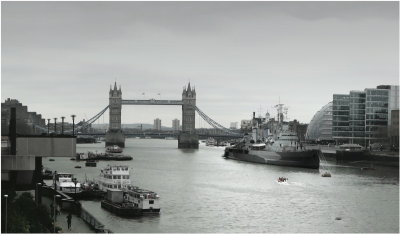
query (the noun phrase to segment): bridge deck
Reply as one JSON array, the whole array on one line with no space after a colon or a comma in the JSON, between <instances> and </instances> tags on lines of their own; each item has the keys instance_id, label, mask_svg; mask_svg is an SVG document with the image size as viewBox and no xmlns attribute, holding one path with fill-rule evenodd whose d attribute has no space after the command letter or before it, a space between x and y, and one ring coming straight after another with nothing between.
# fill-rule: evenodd
<instances>
[{"instance_id":1,"label":"bridge deck","mask_svg":"<svg viewBox=\"0 0 400 234\"><path fill-rule=\"evenodd\" d=\"M122 100L122 105L183 105L183 104L182 100L162 100L150 99L148 100Z\"/></svg>"}]
</instances>

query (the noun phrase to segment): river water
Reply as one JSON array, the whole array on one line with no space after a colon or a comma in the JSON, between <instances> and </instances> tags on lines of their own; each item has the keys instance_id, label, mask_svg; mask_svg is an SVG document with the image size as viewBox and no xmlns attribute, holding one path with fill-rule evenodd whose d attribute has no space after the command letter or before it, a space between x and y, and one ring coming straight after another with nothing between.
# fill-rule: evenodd
<instances>
[{"instance_id":1,"label":"river water","mask_svg":"<svg viewBox=\"0 0 400 234\"><path fill-rule=\"evenodd\" d=\"M321 162L322 166L331 172L332 178L321 177L319 170L275 166L249 163L222 158L224 147L209 147L201 144L199 150L177 150L177 140L145 139L127 139L124 154L133 155L133 161L113 162L100 161L96 168L85 167L83 162L72 161L68 158L55 158L55 161L43 160L44 166L60 172L73 172L80 181L86 178L91 179L99 175L101 169L108 164L117 165L129 165L132 181L134 185L157 192L160 197L161 211L160 215L135 218L124 218L116 216L101 208L99 201L82 201L83 206L94 214L106 227L114 232L325 232L399 232L399 168L378 167L374 170L362 170L358 167L350 165L337 165L332 162ZM104 142L96 144L77 144L77 152L97 151L104 152ZM283 176L289 179L287 183L278 183L277 178ZM81 169L73 168L77 165L82 165Z\"/></svg>"}]
</instances>

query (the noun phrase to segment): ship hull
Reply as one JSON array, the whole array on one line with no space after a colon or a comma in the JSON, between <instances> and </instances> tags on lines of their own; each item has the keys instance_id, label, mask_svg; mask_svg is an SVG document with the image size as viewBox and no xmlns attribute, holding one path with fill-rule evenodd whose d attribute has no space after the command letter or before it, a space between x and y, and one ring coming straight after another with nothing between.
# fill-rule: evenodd
<instances>
[{"instance_id":1,"label":"ship hull","mask_svg":"<svg viewBox=\"0 0 400 234\"><path fill-rule=\"evenodd\" d=\"M250 151L239 149L230 148L226 148L224 157L237 160L255 163L268 164L272 165L285 166L306 168L319 169L320 160L319 159L319 150L310 150L302 151L286 152L260 151L256 151L250 150Z\"/></svg>"},{"instance_id":2,"label":"ship hull","mask_svg":"<svg viewBox=\"0 0 400 234\"><path fill-rule=\"evenodd\" d=\"M101 203L101 207L107 210L120 216L132 217L133 216L140 216L144 214L159 214L160 210L160 208L154 209L142 209L134 207L124 207L119 203L114 203L107 200L102 200Z\"/></svg>"}]
</instances>

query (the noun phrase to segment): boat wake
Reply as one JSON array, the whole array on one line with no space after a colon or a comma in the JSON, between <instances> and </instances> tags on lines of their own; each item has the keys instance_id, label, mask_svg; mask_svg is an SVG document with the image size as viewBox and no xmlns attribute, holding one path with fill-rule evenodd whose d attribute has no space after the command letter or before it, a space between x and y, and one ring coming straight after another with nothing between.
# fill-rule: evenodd
<instances>
[{"instance_id":1,"label":"boat wake","mask_svg":"<svg viewBox=\"0 0 400 234\"><path fill-rule=\"evenodd\" d=\"M286 181L282 182L276 181L276 183L283 185L289 185L289 182Z\"/></svg>"}]
</instances>

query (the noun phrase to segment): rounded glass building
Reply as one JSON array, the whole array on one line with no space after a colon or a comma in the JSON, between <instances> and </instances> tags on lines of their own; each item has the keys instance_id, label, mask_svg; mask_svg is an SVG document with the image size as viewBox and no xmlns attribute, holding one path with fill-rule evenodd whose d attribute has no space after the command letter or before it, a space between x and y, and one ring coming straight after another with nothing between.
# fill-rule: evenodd
<instances>
[{"instance_id":1,"label":"rounded glass building","mask_svg":"<svg viewBox=\"0 0 400 234\"><path fill-rule=\"evenodd\" d=\"M333 140L332 135L332 102L329 102L329 103L322 107L314 116L310 122L308 126L306 134L306 138L307 140L316 141L331 141Z\"/></svg>"}]
</instances>

